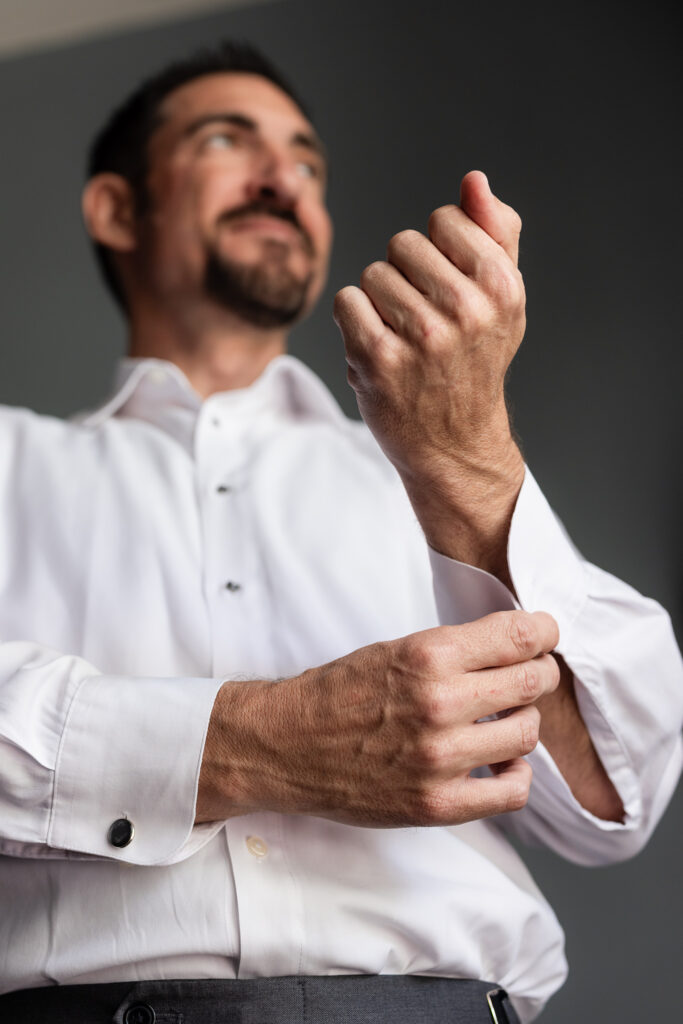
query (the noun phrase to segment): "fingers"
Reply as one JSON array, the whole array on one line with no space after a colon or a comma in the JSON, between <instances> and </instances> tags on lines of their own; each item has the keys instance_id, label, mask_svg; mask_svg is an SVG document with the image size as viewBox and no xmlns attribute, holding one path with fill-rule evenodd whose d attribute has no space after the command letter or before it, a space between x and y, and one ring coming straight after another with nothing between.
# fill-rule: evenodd
<instances>
[{"instance_id":1,"label":"fingers","mask_svg":"<svg viewBox=\"0 0 683 1024\"><path fill-rule=\"evenodd\" d=\"M493 613L471 623L455 627L440 627L453 634L446 640L454 645L454 652L461 670L471 672L478 670L527 662L554 649L559 641L559 629L554 619L546 612L509 611Z\"/></svg>"},{"instance_id":2,"label":"fingers","mask_svg":"<svg viewBox=\"0 0 683 1024\"><path fill-rule=\"evenodd\" d=\"M467 776L476 769L491 765L497 766L530 754L538 744L541 716L537 707L530 705L516 709L504 718L477 723L444 731L435 736L428 733L421 733L415 740L415 745L410 757L411 768L430 780L447 779Z\"/></svg>"},{"instance_id":3,"label":"fingers","mask_svg":"<svg viewBox=\"0 0 683 1024\"><path fill-rule=\"evenodd\" d=\"M532 779L532 768L526 760L519 758L496 766L496 771L491 777L485 778L469 777L462 788L464 799L464 813L468 816L462 820L470 820L520 810L525 806L529 798Z\"/></svg>"},{"instance_id":4,"label":"fingers","mask_svg":"<svg viewBox=\"0 0 683 1024\"><path fill-rule=\"evenodd\" d=\"M516 758L495 766L494 775L486 778L466 777L445 781L423 793L412 817L417 824L432 826L460 824L469 821L521 809L528 801L533 771L525 759Z\"/></svg>"},{"instance_id":5,"label":"fingers","mask_svg":"<svg viewBox=\"0 0 683 1024\"><path fill-rule=\"evenodd\" d=\"M429 223L429 237L415 230L409 229L399 232L390 239L387 248L387 262L398 269L423 294L438 302L442 295L458 285L460 274L473 277L485 254L491 257L503 256L498 245L455 205L438 208L431 216Z\"/></svg>"},{"instance_id":6,"label":"fingers","mask_svg":"<svg viewBox=\"0 0 683 1024\"><path fill-rule=\"evenodd\" d=\"M406 693L410 695L410 714L429 727L436 729L448 728L455 724L471 724L486 716L533 703L555 690L559 683L560 671L557 661L550 653L559 641L559 630L553 617L543 612L512 611L495 613L463 626L442 626L411 634L387 645L385 656L392 672L398 672L406 681Z\"/></svg>"},{"instance_id":7,"label":"fingers","mask_svg":"<svg viewBox=\"0 0 683 1024\"><path fill-rule=\"evenodd\" d=\"M464 213L483 229L494 241L501 245L516 265L518 260L519 239L522 225L519 215L510 207L500 201L492 192L485 174L480 171L471 171L462 179L460 197L460 206Z\"/></svg>"},{"instance_id":8,"label":"fingers","mask_svg":"<svg viewBox=\"0 0 683 1024\"><path fill-rule=\"evenodd\" d=\"M524 707L519 707L503 718L476 723L460 736L460 756L466 756L471 770L488 765L499 764L530 754L538 744L541 716L537 707L532 704Z\"/></svg>"},{"instance_id":9,"label":"fingers","mask_svg":"<svg viewBox=\"0 0 683 1024\"><path fill-rule=\"evenodd\" d=\"M334 302L334 318L343 335L349 362L352 367L358 358L362 358L369 348L378 362L385 354L388 359L392 347L397 341L392 330L384 321L367 294L356 286L347 286L337 293Z\"/></svg>"},{"instance_id":10,"label":"fingers","mask_svg":"<svg viewBox=\"0 0 683 1024\"><path fill-rule=\"evenodd\" d=\"M533 704L556 689L559 683L560 669L553 655L545 654L515 665L469 673L465 678L466 682L459 687L459 696L463 703L471 707L477 720L515 708Z\"/></svg>"},{"instance_id":11,"label":"fingers","mask_svg":"<svg viewBox=\"0 0 683 1024\"><path fill-rule=\"evenodd\" d=\"M428 339L437 327L438 313L425 297L395 266L385 262L376 262L368 266L362 273L360 283L361 289L369 298L383 321L390 326L400 336L419 342Z\"/></svg>"},{"instance_id":12,"label":"fingers","mask_svg":"<svg viewBox=\"0 0 683 1024\"><path fill-rule=\"evenodd\" d=\"M494 197L482 172L471 172L463 179L461 209L455 205L444 206L434 211L429 220L429 238L414 230L402 231L391 238L387 250L387 261L378 261L368 266L361 276L360 289L344 288L335 297L334 315L347 343L373 345L384 336L380 324L389 325L397 336L414 343L428 342L432 334L443 329L443 319L466 326L469 321L477 323L492 301L495 309L516 310L524 306L524 288L515 264L521 223L517 214ZM360 293L368 297L378 316L373 317L367 303L363 304Z\"/></svg>"},{"instance_id":13,"label":"fingers","mask_svg":"<svg viewBox=\"0 0 683 1024\"><path fill-rule=\"evenodd\" d=\"M529 754L538 746L541 715L534 703L516 708L501 718L495 720L477 721L464 725L456 720L451 727L443 728L435 732L429 729L422 729L415 737L412 755L413 767L434 777L447 778L470 773L475 769L490 765L497 765Z\"/></svg>"}]
</instances>

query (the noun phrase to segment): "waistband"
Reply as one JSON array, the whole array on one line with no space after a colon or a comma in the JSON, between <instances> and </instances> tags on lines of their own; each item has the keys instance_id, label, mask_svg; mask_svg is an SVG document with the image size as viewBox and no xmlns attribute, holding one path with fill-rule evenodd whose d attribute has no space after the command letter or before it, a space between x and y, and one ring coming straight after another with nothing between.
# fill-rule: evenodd
<instances>
[{"instance_id":1,"label":"waistband","mask_svg":"<svg viewBox=\"0 0 683 1024\"><path fill-rule=\"evenodd\" d=\"M414 976L345 975L316 977L303 976L241 980L168 980L48 987L16 991L0 997L0 1018L18 1024L194 1024L520 1024L504 989L482 981Z\"/></svg>"}]
</instances>

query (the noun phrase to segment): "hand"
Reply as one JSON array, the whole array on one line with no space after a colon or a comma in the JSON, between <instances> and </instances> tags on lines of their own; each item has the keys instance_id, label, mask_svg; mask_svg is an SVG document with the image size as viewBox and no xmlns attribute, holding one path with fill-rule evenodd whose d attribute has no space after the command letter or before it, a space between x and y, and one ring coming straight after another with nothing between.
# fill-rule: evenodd
<instances>
[{"instance_id":1,"label":"hand","mask_svg":"<svg viewBox=\"0 0 683 1024\"><path fill-rule=\"evenodd\" d=\"M492 195L485 175L473 170L462 180L460 208L454 205L438 208L429 219L429 238L416 231L402 231L390 240L386 262L373 263L361 274L361 288L347 287L336 294L335 316L345 339L349 374L363 418L399 472L429 543L437 551L489 571L509 583L506 549L509 525L524 475L524 462L511 434L504 394L505 374L523 336L525 325L525 291L516 263L521 222L516 212Z\"/></svg>"},{"instance_id":2,"label":"hand","mask_svg":"<svg viewBox=\"0 0 683 1024\"><path fill-rule=\"evenodd\" d=\"M361 275L360 287L343 288L335 298L335 317L345 339L350 383L356 392L362 416L401 475L438 476L441 464L470 459L485 447L511 444L503 390L506 372L523 336L525 325L525 292L517 264L520 217L491 193L485 175L474 170L462 180L461 204L438 208L429 219L429 238L414 230L401 231L388 242L387 261L372 263Z\"/></svg>"},{"instance_id":3,"label":"hand","mask_svg":"<svg viewBox=\"0 0 683 1024\"><path fill-rule=\"evenodd\" d=\"M315 815L354 825L389 827L455 824L523 807L528 797L532 769L522 758L538 743L539 713L533 702L556 688L560 672L550 652L558 641L557 624L548 614L516 611L495 613L468 625L430 629L392 642L377 643L292 679L274 682L226 683L219 694L209 728L199 787L197 821L218 820L259 810ZM488 764L494 769L491 778L472 778L470 772ZM478 721L488 715L510 712L498 720Z\"/></svg>"}]
</instances>

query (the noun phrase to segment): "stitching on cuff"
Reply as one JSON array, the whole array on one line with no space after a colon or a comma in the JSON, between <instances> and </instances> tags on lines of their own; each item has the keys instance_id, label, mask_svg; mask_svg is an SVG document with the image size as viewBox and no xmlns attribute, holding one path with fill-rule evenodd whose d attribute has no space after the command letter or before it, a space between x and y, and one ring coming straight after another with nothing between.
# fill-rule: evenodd
<instances>
[{"instance_id":1,"label":"stitching on cuff","mask_svg":"<svg viewBox=\"0 0 683 1024\"><path fill-rule=\"evenodd\" d=\"M60 770L65 741L70 724L77 698L81 691L87 681L99 677L91 675L82 678L75 690L71 700L66 714L58 748L54 771L54 776L52 800L50 810L46 838L46 844L51 845L50 841L54 827L60 776Z\"/></svg>"}]
</instances>

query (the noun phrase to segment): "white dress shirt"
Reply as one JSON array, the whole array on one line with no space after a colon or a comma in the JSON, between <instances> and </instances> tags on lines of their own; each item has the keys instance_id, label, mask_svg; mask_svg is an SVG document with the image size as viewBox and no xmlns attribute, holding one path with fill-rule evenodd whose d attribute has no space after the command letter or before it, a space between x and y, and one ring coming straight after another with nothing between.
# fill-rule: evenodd
<instances>
[{"instance_id":1,"label":"white dress shirt","mask_svg":"<svg viewBox=\"0 0 683 1024\"><path fill-rule=\"evenodd\" d=\"M503 833L508 830L586 865L629 857L643 845L674 789L681 765L682 667L668 618L657 604L580 559L528 471L514 514L508 547L511 574L522 607L549 610L560 623L560 651L576 675L579 704L593 742L627 809L624 824L600 821L579 806L542 745L531 756L534 778L529 805L515 814L452 828L366 829L311 817L260 813L193 828L198 777L207 725L217 690L225 679L287 677L373 642L514 606L507 588L485 573L429 552L397 475L363 425L347 420L321 382L293 357L276 358L251 388L215 395L202 403L178 368L159 360L125 360L115 396L94 413L68 423L11 407L0 410L0 919L0 991L33 986L164 978L247 978L292 974L408 973L479 978L502 984L527 1022L565 978L562 929ZM119 850L107 840L110 824L127 817L136 830L129 845Z\"/></svg>"}]
</instances>

